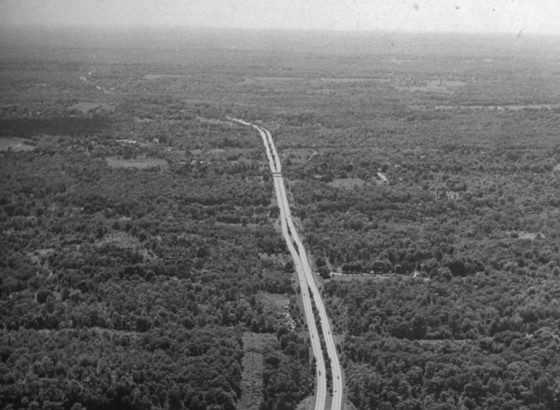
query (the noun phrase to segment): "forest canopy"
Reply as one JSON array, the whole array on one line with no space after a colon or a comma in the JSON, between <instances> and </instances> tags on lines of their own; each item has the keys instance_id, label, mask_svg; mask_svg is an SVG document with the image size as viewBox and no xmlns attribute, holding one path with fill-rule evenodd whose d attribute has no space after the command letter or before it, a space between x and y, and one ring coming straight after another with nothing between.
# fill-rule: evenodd
<instances>
[{"instance_id":1,"label":"forest canopy","mask_svg":"<svg viewBox=\"0 0 560 410\"><path fill-rule=\"evenodd\" d=\"M274 410L295 409L313 398L315 368L293 266L280 232L273 187L261 138L253 128L232 123L227 117L242 118L270 129L279 151L292 210L325 299L344 372L345 409L554 409L560 406L559 234L560 230L560 90L557 42L526 43L525 36L513 43L504 38L406 38L389 33L353 37L282 33L282 46L255 47L264 38L262 33L205 33L195 36L169 36L160 44L141 44L128 32L116 32L110 47L94 35L31 32L0 44L0 407L8 409L221 409Z\"/></svg>"}]
</instances>

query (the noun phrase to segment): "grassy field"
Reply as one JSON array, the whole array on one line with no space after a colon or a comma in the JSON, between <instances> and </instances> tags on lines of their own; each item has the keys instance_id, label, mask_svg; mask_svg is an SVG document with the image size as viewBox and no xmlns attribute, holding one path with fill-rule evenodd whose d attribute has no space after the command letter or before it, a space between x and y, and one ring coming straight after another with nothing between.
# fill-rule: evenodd
<instances>
[{"instance_id":1,"label":"grassy field","mask_svg":"<svg viewBox=\"0 0 560 410\"><path fill-rule=\"evenodd\" d=\"M143 169L156 168L165 169L169 167L169 165L167 161L163 159L153 158L140 158L126 159L118 157L107 157L106 160L108 165L112 168L126 168Z\"/></svg>"},{"instance_id":2,"label":"grassy field","mask_svg":"<svg viewBox=\"0 0 560 410\"><path fill-rule=\"evenodd\" d=\"M365 186L366 182L359 178L338 178L330 182L329 185L335 188L350 189L352 189L356 187L360 187Z\"/></svg>"},{"instance_id":3,"label":"grassy field","mask_svg":"<svg viewBox=\"0 0 560 410\"><path fill-rule=\"evenodd\" d=\"M238 409L254 410L258 410L262 401L263 383L262 377L264 364L263 363L264 356L263 353L266 348L273 346L276 341L275 336L268 334L261 334L249 332L244 332L242 338L244 355L242 362L242 370L243 368L241 388L242 391L240 400L238 403Z\"/></svg>"},{"instance_id":4,"label":"grassy field","mask_svg":"<svg viewBox=\"0 0 560 410\"><path fill-rule=\"evenodd\" d=\"M25 139L13 137L0 137L0 152L11 151L15 152L24 151L32 151L35 144L31 141Z\"/></svg>"}]
</instances>

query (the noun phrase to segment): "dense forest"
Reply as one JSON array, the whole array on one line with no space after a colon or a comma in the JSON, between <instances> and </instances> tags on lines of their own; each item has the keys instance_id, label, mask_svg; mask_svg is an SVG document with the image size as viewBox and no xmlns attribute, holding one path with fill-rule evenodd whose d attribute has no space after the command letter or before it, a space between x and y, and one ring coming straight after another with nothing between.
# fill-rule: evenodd
<instances>
[{"instance_id":1,"label":"dense forest","mask_svg":"<svg viewBox=\"0 0 560 410\"><path fill-rule=\"evenodd\" d=\"M275 332L287 326L281 315L267 311L267 293L293 294L290 271L285 271L285 263L260 256L285 253L285 245L271 223L271 186L263 180L260 167L217 159L211 164L178 164L169 159L169 170L113 169L90 152L76 152L76 145L95 144L91 138L65 137L42 148L40 141L33 152L4 152L2 164L2 260L1 301L3 384L1 401L14 407L65 408L76 403L87 408L143 408L160 407L201 409L214 406L233 409L240 393L242 345L241 332ZM301 379L310 380L309 359L299 353L305 341L292 332L294 338L270 347L268 362L282 361L266 371L270 378L266 388L272 392L278 389L274 382L285 372L301 374ZM287 391L282 399L289 403L309 393L310 381Z\"/></svg>"},{"instance_id":2,"label":"dense forest","mask_svg":"<svg viewBox=\"0 0 560 410\"><path fill-rule=\"evenodd\" d=\"M291 275L282 259L267 259L262 255L283 255L286 247L269 220L274 213L270 183L264 181L262 167L250 159L254 148L248 148L244 162L215 156L212 163L176 161L170 154L169 169L113 169L93 152L100 149L113 150L118 147L104 146L102 137L77 136L38 143L32 152L7 152L2 155L2 257L1 302L3 381L1 401L14 407L65 408L76 403L87 408L143 408L160 407L201 409L211 407L233 409L240 394L242 345L240 333L287 331L292 337L279 333L278 345L272 345L266 355L268 381L265 385L270 409L278 399L293 404L310 392L310 365L304 340L286 328L287 322L267 309L267 294L293 294ZM302 383L284 392L277 385L285 374L301 374ZM284 395L272 394L279 389Z\"/></svg>"},{"instance_id":3,"label":"dense forest","mask_svg":"<svg viewBox=\"0 0 560 410\"><path fill-rule=\"evenodd\" d=\"M553 409L559 406L560 340L557 333L560 318L558 302L559 288L557 277L545 279L528 279L522 274L491 271L483 274L450 279L446 281L415 278L371 281L359 283L329 283L325 290L330 297L343 303L348 309L343 327L347 334L343 351L350 399L359 408L386 408L413 409L418 408Z\"/></svg>"},{"instance_id":4,"label":"dense forest","mask_svg":"<svg viewBox=\"0 0 560 410\"><path fill-rule=\"evenodd\" d=\"M445 81L408 83L416 89L407 96L408 104L374 102L361 106L349 99L347 116L327 116L323 110L288 116L277 131L278 145L282 148L294 206L319 275L323 278L325 295L336 331L344 337L339 346L345 373L348 398L357 409L560 409L560 308L558 304L560 269L560 141L556 130L560 122L558 109L519 105L519 99L558 103L558 98L545 97L540 91L553 77L558 62L544 59L540 68L532 68L530 78L507 79L503 67L472 69L466 83L444 95L429 87L445 87ZM483 102L483 93L473 100L473 91L483 83L502 99L493 103ZM386 83L362 85L352 90L365 95L368 88L389 93ZM507 93L518 93L517 106L502 108L511 100ZM392 99L405 99L401 92L392 92ZM527 90L523 81L530 81L536 88ZM340 94L351 91L339 84ZM440 110L441 103L455 108Z\"/></svg>"},{"instance_id":5,"label":"dense forest","mask_svg":"<svg viewBox=\"0 0 560 410\"><path fill-rule=\"evenodd\" d=\"M259 140L251 132L217 119L224 117L206 104L186 105L180 100L155 96L138 98L127 94L117 97L122 110L91 114L53 105L41 112L9 107L3 110L0 215L1 232L0 283L1 408L10 409L152 409L235 409L242 395L244 333L269 333L274 340L263 346L260 364L256 372L263 390L249 401L252 407L263 409L293 408L312 391L314 372L285 244L272 223L278 215ZM21 92L19 104L29 103ZM67 106L73 107L80 103L69 99ZM18 75L6 69L3 76Z\"/></svg>"},{"instance_id":6,"label":"dense forest","mask_svg":"<svg viewBox=\"0 0 560 410\"><path fill-rule=\"evenodd\" d=\"M77 40L69 31L52 32L48 35L7 33L1 45L0 104L0 407L8 409L225 409L274 410L295 409L314 392L314 364L290 258L278 228L278 212L262 142L254 130L227 122L227 115L262 124L272 131L281 156L293 212L314 264L336 336L343 365L347 409L555 409L560 407L560 251L560 144L557 131L560 123L557 46L497 38L483 44L471 38L360 37L345 34L334 40L300 33L288 46L278 33L188 33L187 38L159 33L85 33Z\"/></svg>"}]
</instances>

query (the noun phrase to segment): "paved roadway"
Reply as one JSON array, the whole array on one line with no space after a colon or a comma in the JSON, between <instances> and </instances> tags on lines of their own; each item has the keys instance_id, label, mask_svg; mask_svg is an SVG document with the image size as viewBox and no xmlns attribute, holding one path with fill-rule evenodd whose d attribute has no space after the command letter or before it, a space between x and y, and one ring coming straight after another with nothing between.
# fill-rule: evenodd
<instances>
[{"instance_id":1,"label":"paved roadway","mask_svg":"<svg viewBox=\"0 0 560 410\"><path fill-rule=\"evenodd\" d=\"M331 410L342 410L342 375L335 344L327 314L321 295L314 279L305 248L298 234L292 219L282 174L281 163L270 132L266 129L242 120L230 118L230 119L243 125L254 127L259 133L263 141L273 177L280 214L282 230L283 235L294 262L304 303L304 309L310 333L313 351L317 364L317 390L315 406L315 410L324 410L326 395L326 374L324 360L311 303L309 290L318 311L324 340L327 350L328 357L330 358L333 392L333 397Z\"/></svg>"}]
</instances>

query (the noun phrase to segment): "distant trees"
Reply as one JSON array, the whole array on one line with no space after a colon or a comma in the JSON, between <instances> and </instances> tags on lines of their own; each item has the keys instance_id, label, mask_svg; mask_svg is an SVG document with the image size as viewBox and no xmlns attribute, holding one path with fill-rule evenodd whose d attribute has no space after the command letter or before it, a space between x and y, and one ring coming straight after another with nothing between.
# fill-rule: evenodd
<instances>
[{"instance_id":1,"label":"distant trees","mask_svg":"<svg viewBox=\"0 0 560 410\"><path fill-rule=\"evenodd\" d=\"M29 137L46 134L51 135L63 135L78 136L89 135L106 130L111 126L111 120L107 117L99 117L94 119L82 118L56 118L41 118L34 119L28 118L0 119L0 136L7 136Z\"/></svg>"}]
</instances>

